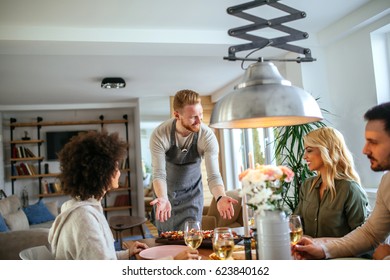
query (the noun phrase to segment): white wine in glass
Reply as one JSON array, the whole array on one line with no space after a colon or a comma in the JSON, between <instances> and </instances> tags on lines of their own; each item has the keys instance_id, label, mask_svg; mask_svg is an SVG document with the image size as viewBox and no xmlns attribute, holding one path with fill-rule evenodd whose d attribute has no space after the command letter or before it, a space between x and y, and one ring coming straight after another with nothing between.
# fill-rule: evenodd
<instances>
[{"instance_id":1,"label":"white wine in glass","mask_svg":"<svg viewBox=\"0 0 390 280\"><path fill-rule=\"evenodd\" d=\"M226 260L226 259L230 258L233 252L235 244L234 241L234 237L230 228L226 227L222 227L214 229L213 240L213 250L217 257L222 260Z\"/></svg>"},{"instance_id":2,"label":"white wine in glass","mask_svg":"<svg viewBox=\"0 0 390 280\"><path fill-rule=\"evenodd\" d=\"M303 229L301 220L299 215L292 215L289 217L290 235L290 240L292 245L294 245L298 243L302 237L303 235Z\"/></svg>"},{"instance_id":3,"label":"white wine in glass","mask_svg":"<svg viewBox=\"0 0 390 280\"><path fill-rule=\"evenodd\" d=\"M203 234L201 228L201 223L198 221L187 221L185 222L184 231L184 240L187 246L191 248L192 249L197 249L201 244L203 240Z\"/></svg>"}]
</instances>

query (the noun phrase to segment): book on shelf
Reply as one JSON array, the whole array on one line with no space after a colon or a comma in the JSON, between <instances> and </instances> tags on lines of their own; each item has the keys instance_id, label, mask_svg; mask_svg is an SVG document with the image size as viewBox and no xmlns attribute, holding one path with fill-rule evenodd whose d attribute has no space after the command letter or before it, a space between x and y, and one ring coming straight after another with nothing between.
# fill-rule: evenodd
<instances>
[{"instance_id":1,"label":"book on shelf","mask_svg":"<svg viewBox=\"0 0 390 280\"><path fill-rule=\"evenodd\" d=\"M13 145L12 152L12 158L32 158L36 157L34 153L28 148L21 146L18 147L14 146Z\"/></svg>"},{"instance_id":2,"label":"book on shelf","mask_svg":"<svg viewBox=\"0 0 390 280\"><path fill-rule=\"evenodd\" d=\"M127 195L117 195L115 199L114 207L115 206L126 206L130 205L129 202L129 196Z\"/></svg>"},{"instance_id":3,"label":"book on shelf","mask_svg":"<svg viewBox=\"0 0 390 280\"><path fill-rule=\"evenodd\" d=\"M31 175L31 174L28 169L26 164L22 162L19 166L21 167L22 172L23 173L19 175Z\"/></svg>"},{"instance_id":4,"label":"book on shelf","mask_svg":"<svg viewBox=\"0 0 390 280\"><path fill-rule=\"evenodd\" d=\"M23 147L24 152L27 158L28 157L32 157L32 158L36 157L35 155L29 148Z\"/></svg>"},{"instance_id":5,"label":"book on shelf","mask_svg":"<svg viewBox=\"0 0 390 280\"><path fill-rule=\"evenodd\" d=\"M56 182L48 182L47 180L43 180L41 186L41 192L42 194L46 194L61 193L62 191L61 185Z\"/></svg>"},{"instance_id":6,"label":"book on shelf","mask_svg":"<svg viewBox=\"0 0 390 280\"><path fill-rule=\"evenodd\" d=\"M127 169L128 167L127 163L127 159L125 159L121 162L120 167L120 169L124 170L122 169Z\"/></svg>"}]
</instances>

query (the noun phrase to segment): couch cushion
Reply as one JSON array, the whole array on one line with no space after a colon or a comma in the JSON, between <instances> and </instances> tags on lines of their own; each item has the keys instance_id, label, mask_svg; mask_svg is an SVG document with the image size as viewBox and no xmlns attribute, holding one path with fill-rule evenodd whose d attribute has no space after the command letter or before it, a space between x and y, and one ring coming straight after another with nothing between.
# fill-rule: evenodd
<instances>
[{"instance_id":1,"label":"couch cushion","mask_svg":"<svg viewBox=\"0 0 390 280\"><path fill-rule=\"evenodd\" d=\"M27 217L24 212L20 209L17 211L4 216L4 218L8 227L11 231L18 230L25 230L29 229L29 223Z\"/></svg>"},{"instance_id":2,"label":"couch cushion","mask_svg":"<svg viewBox=\"0 0 390 280\"><path fill-rule=\"evenodd\" d=\"M9 229L2 215L0 213L0 232L5 232L9 231Z\"/></svg>"},{"instance_id":3,"label":"couch cushion","mask_svg":"<svg viewBox=\"0 0 390 280\"><path fill-rule=\"evenodd\" d=\"M51 213L43 202L43 200L39 200L37 203L24 208L23 209L23 210L27 217L29 224L36 224L43 223L49 221L55 220L55 216Z\"/></svg>"},{"instance_id":4,"label":"couch cushion","mask_svg":"<svg viewBox=\"0 0 390 280\"><path fill-rule=\"evenodd\" d=\"M0 212L3 216L4 217L9 214L15 212L17 212L21 207L21 203L19 198L15 195L12 195L6 198L1 200L0 201Z\"/></svg>"},{"instance_id":5,"label":"couch cushion","mask_svg":"<svg viewBox=\"0 0 390 280\"><path fill-rule=\"evenodd\" d=\"M0 233L0 260L15 260L19 259L19 252L27 248L37 246L44 245L50 248L48 241L48 235L49 229L29 229L31 230L16 231L12 231Z\"/></svg>"},{"instance_id":6,"label":"couch cushion","mask_svg":"<svg viewBox=\"0 0 390 280\"><path fill-rule=\"evenodd\" d=\"M55 201L51 201L53 202L46 202L45 204L50 213L55 217L57 217L59 213L59 208L58 210L57 202Z\"/></svg>"}]
</instances>

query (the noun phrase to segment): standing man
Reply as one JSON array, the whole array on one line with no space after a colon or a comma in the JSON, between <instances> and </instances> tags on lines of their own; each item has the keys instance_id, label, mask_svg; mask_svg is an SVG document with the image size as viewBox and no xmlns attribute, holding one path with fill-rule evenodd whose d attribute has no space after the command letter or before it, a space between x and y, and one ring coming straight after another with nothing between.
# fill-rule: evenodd
<instances>
[{"instance_id":1,"label":"standing man","mask_svg":"<svg viewBox=\"0 0 390 280\"><path fill-rule=\"evenodd\" d=\"M303 238L298 244L293 247L293 253L296 258L301 259L312 259L335 258L353 256L357 256L373 249L379 245L373 256L374 259L390 259L390 246L386 245L380 245L390 233L390 172L387 172L382 178L380 185L378 189L376 203L372 213L364 224L345 236L340 238L331 239L326 242L316 242L316 239ZM370 161L372 171L390 171L390 101L374 107L366 112L364 117L367 122L365 132L365 136L366 142L363 151Z\"/></svg>"},{"instance_id":2,"label":"standing man","mask_svg":"<svg viewBox=\"0 0 390 280\"><path fill-rule=\"evenodd\" d=\"M153 181L153 187L156 197L150 204L154 206L156 225L159 232L179 230L183 230L185 220L196 220L201 221L203 208L203 189L201 171L201 159L205 158L208 186L217 203L218 211L223 218L231 219L234 214L232 203L238 203L238 201L225 195L224 185L219 170L218 156L219 150L217 140L212 130L206 125L202 124L203 110L199 94L191 90L181 90L176 93L173 103L174 113L174 118L167 120L157 127L151 135L150 146L152 157Z\"/></svg>"}]
</instances>

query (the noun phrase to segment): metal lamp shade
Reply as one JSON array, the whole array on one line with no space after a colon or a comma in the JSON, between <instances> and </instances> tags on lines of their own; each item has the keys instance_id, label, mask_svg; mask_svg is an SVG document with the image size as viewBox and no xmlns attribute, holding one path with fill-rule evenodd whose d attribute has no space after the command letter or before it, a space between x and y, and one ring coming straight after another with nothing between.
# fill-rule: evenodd
<instances>
[{"instance_id":1,"label":"metal lamp shade","mask_svg":"<svg viewBox=\"0 0 390 280\"><path fill-rule=\"evenodd\" d=\"M258 62L249 66L246 71L242 82L235 86L235 90L217 102L213 110L211 117L210 126L214 128L248 128L289 126L319 121L323 119L320 108L314 98L307 92L299 88L292 86L290 82L286 80L282 77L274 64L270 62Z\"/></svg>"}]
</instances>

